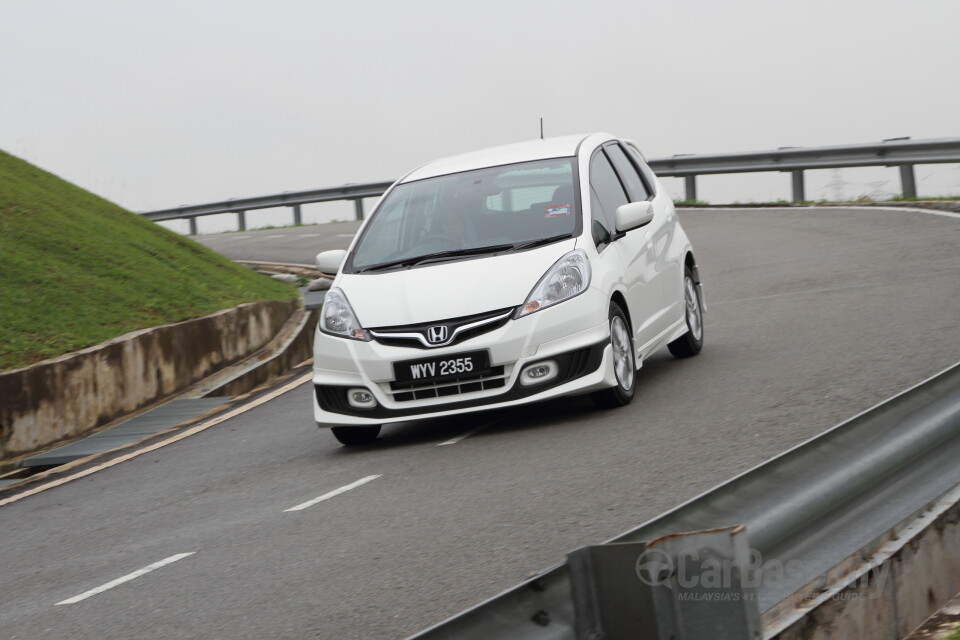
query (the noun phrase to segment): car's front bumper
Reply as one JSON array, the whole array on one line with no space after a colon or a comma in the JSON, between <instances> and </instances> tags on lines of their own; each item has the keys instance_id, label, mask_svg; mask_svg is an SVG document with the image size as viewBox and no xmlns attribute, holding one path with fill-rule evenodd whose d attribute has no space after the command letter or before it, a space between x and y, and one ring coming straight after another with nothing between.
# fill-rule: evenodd
<instances>
[{"instance_id":1,"label":"car's front bumper","mask_svg":"<svg viewBox=\"0 0 960 640\"><path fill-rule=\"evenodd\" d=\"M456 345L427 350L345 339L316 332L314 353L314 414L318 426L362 426L420 419L523 404L561 396L583 393L615 385L609 342L608 302L600 291L591 288L577 297L528 316L507 322L504 326ZM477 385L470 379L461 386L466 391L435 397L416 397L411 393L392 388L394 362L463 353L478 350L487 350L496 375L485 378L488 383ZM517 378L527 365L552 359L560 368L557 377L538 385L522 386ZM347 389L364 388L374 395L377 405L369 410L351 407L347 401Z\"/></svg>"}]
</instances>

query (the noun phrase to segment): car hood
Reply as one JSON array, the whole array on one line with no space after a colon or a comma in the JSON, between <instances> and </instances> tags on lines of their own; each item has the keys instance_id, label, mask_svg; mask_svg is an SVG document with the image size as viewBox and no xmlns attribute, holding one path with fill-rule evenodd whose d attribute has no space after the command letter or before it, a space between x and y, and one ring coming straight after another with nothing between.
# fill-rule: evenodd
<instances>
[{"instance_id":1,"label":"car hood","mask_svg":"<svg viewBox=\"0 0 960 640\"><path fill-rule=\"evenodd\" d=\"M380 273L340 274L336 283L346 295L361 325L365 327L381 327L414 324L471 315L504 308L521 305L543 274L563 255L575 248L576 239L572 238L527 251L441 263Z\"/></svg>"}]
</instances>

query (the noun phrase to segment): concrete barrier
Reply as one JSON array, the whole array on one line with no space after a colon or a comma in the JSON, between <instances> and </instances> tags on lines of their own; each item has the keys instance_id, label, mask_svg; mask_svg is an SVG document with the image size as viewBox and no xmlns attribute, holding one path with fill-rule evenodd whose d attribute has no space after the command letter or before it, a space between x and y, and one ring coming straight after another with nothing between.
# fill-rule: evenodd
<instances>
[{"instance_id":1,"label":"concrete barrier","mask_svg":"<svg viewBox=\"0 0 960 640\"><path fill-rule=\"evenodd\" d=\"M259 350L234 366L226 368L212 375L185 393L183 397L194 398L209 396L227 396L236 397L276 378L298 365L312 358L314 331L319 318L319 310L300 308L292 315L286 324L270 342Z\"/></svg>"},{"instance_id":2,"label":"concrete barrier","mask_svg":"<svg viewBox=\"0 0 960 640\"><path fill-rule=\"evenodd\" d=\"M960 590L960 487L957 487L876 542L873 552L862 551L838 568L845 574L828 583L811 585L766 614L764 640L898 640L907 636Z\"/></svg>"},{"instance_id":3,"label":"concrete barrier","mask_svg":"<svg viewBox=\"0 0 960 640\"><path fill-rule=\"evenodd\" d=\"M203 317L126 334L96 346L27 367L0 373L0 462L32 453L64 440L75 438L187 388L214 372L253 353L271 340L298 308L298 301L262 302L244 304Z\"/></svg>"}]
</instances>

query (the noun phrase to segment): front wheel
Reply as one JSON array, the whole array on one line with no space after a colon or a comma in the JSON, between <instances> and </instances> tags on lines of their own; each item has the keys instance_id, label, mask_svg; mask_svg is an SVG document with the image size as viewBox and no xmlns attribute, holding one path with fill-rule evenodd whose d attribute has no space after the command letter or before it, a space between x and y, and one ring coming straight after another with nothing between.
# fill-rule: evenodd
<instances>
[{"instance_id":1,"label":"front wheel","mask_svg":"<svg viewBox=\"0 0 960 640\"><path fill-rule=\"evenodd\" d=\"M372 426L346 427L332 427L331 430L335 438L341 443L348 446L363 444L374 441L378 436L381 430L381 425L376 425Z\"/></svg>"},{"instance_id":2,"label":"front wheel","mask_svg":"<svg viewBox=\"0 0 960 640\"><path fill-rule=\"evenodd\" d=\"M679 338L668 344L671 354L678 358L687 358L698 354L703 346L703 328L702 309L691 269L686 266L684 274L684 293L685 317L687 328L687 332Z\"/></svg>"},{"instance_id":3,"label":"front wheel","mask_svg":"<svg viewBox=\"0 0 960 640\"><path fill-rule=\"evenodd\" d=\"M630 329L624 312L617 303L611 302L609 312L610 334L610 341L615 374L617 385L612 388L594 392L591 397L596 405L602 408L614 408L627 405L632 401L635 393L636 370L634 352Z\"/></svg>"}]
</instances>

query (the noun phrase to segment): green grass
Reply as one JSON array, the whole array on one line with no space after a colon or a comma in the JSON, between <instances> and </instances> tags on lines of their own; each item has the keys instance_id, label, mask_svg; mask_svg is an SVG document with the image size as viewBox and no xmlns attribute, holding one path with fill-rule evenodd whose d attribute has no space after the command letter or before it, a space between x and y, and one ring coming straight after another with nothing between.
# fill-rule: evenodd
<instances>
[{"instance_id":1,"label":"green grass","mask_svg":"<svg viewBox=\"0 0 960 640\"><path fill-rule=\"evenodd\" d=\"M888 201L922 202L923 201L953 201L960 200L960 195L954 195L950 196L906 198L901 196L897 196L889 199Z\"/></svg>"},{"instance_id":2,"label":"green grass","mask_svg":"<svg viewBox=\"0 0 960 640\"><path fill-rule=\"evenodd\" d=\"M800 205L837 205L850 204L854 205L868 203L881 204L885 202L911 202L940 201L947 202L960 200L960 196L931 197L909 198L896 197L882 200L873 200L866 196L862 196L856 199L843 200L837 201L825 199L815 200L805 200L797 202L780 199L773 201L754 201L752 200L745 202L738 200L733 201L729 206L745 205L756 206L777 206ZM675 201L675 204L689 204L684 201ZM694 201L698 204L707 204L699 201Z\"/></svg>"},{"instance_id":3,"label":"green grass","mask_svg":"<svg viewBox=\"0 0 960 640\"><path fill-rule=\"evenodd\" d=\"M912 202L935 201L955 201L960 200L960 196L923 197L913 198L894 197L883 200L873 200L866 196L861 196L855 199L837 201L822 199L814 201L806 200L799 202L794 202L783 199L772 201L751 201L743 202L737 199L730 204L734 206L746 204L754 206L806 205L821 204L861 204L867 202L875 203L890 202ZM707 205L709 202L698 200L675 200L675 205Z\"/></svg>"},{"instance_id":4,"label":"green grass","mask_svg":"<svg viewBox=\"0 0 960 640\"><path fill-rule=\"evenodd\" d=\"M168 230L0 150L0 371L22 366L89 346L134 330L197 317L245 302L261 300L289 300L296 295L291 285L274 281L240 266L190 240Z\"/></svg>"},{"instance_id":5,"label":"green grass","mask_svg":"<svg viewBox=\"0 0 960 640\"><path fill-rule=\"evenodd\" d=\"M944 637L944 640L960 640L960 626Z\"/></svg>"}]
</instances>

